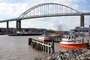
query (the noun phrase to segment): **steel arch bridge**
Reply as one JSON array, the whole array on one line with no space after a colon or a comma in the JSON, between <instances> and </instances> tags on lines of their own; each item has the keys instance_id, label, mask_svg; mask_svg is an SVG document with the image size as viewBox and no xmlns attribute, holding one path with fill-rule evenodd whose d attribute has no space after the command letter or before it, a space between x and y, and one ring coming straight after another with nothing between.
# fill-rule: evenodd
<instances>
[{"instance_id":1,"label":"steel arch bridge","mask_svg":"<svg viewBox=\"0 0 90 60\"><path fill-rule=\"evenodd\" d=\"M21 25L20 18L28 18L26 17L33 18L38 18L47 17L51 17L60 16L60 13L62 17L63 15L62 14L66 15L69 14L67 15L72 14L74 15L77 13L78 14L82 14L82 13L68 6L62 4L56 3L41 3L43 4L39 4L32 7L27 10L18 17L19 22L18 20L17 23L17 29L20 30L21 30L20 27L21 29ZM84 25L83 23L82 25ZM75 14L74 14L74 13L75 13Z\"/></svg>"},{"instance_id":2,"label":"steel arch bridge","mask_svg":"<svg viewBox=\"0 0 90 60\"><path fill-rule=\"evenodd\" d=\"M50 15L60 14L65 13L82 13L68 6L62 4L54 3L41 3L43 4L39 4L32 7L27 10L18 17L21 18L33 16L40 16L45 15L43 16L47 15L46 16L49 14Z\"/></svg>"},{"instance_id":3,"label":"steel arch bridge","mask_svg":"<svg viewBox=\"0 0 90 60\"><path fill-rule=\"evenodd\" d=\"M63 14L69 13L67 14L72 13L80 13L80 12L72 8L62 4L54 3L41 3L43 4L39 4L32 7L27 10L18 17L18 19L22 18L31 17L37 18L46 17L51 17L55 16L56 13L56 16L59 14L65 13ZM21 30L18 28L21 28L20 24L21 25L20 21L17 22L18 26L17 24L17 29L18 29Z\"/></svg>"},{"instance_id":4,"label":"steel arch bridge","mask_svg":"<svg viewBox=\"0 0 90 60\"><path fill-rule=\"evenodd\" d=\"M81 20L80 18L80 22L81 24L79 25L84 27L84 15L90 15L90 13L82 13L68 6L62 4L56 3L41 3L43 4L39 4L32 7L27 10L18 17L13 19L9 19L0 21L1 22L7 22L7 29L8 32L9 24L8 26L9 23L8 22L11 21L16 21L16 29L17 31L21 31L21 20L31 19L38 18L52 17L61 16L80 16Z\"/></svg>"}]
</instances>

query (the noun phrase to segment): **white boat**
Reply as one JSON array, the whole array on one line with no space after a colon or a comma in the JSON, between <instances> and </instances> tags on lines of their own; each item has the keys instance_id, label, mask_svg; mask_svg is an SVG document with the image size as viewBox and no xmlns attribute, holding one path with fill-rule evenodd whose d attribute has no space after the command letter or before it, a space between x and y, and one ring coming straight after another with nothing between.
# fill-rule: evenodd
<instances>
[{"instance_id":1,"label":"white boat","mask_svg":"<svg viewBox=\"0 0 90 60\"><path fill-rule=\"evenodd\" d=\"M75 35L69 34L71 35L66 35L64 36L59 44L60 47L63 47L69 49L74 49L87 48L87 43L84 43L82 38L82 40L77 40Z\"/></svg>"},{"instance_id":2,"label":"white boat","mask_svg":"<svg viewBox=\"0 0 90 60\"><path fill-rule=\"evenodd\" d=\"M39 37L39 41L44 42L52 42L52 41L49 35L45 33L44 34L43 33L41 37Z\"/></svg>"}]
</instances>

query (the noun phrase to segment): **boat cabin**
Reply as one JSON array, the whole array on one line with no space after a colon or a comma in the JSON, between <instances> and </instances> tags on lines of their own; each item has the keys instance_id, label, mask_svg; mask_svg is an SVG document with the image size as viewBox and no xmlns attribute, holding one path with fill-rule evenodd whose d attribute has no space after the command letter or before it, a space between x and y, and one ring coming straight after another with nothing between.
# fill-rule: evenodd
<instances>
[{"instance_id":1,"label":"boat cabin","mask_svg":"<svg viewBox=\"0 0 90 60\"><path fill-rule=\"evenodd\" d=\"M68 39L76 39L75 35L64 35L63 38Z\"/></svg>"}]
</instances>

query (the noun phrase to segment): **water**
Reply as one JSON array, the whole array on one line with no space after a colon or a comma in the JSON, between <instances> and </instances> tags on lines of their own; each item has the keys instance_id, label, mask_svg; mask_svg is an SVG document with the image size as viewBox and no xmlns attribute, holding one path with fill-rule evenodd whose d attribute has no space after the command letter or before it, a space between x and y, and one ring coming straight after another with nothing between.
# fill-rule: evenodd
<instances>
[{"instance_id":1,"label":"water","mask_svg":"<svg viewBox=\"0 0 90 60\"><path fill-rule=\"evenodd\" d=\"M46 54L45 53L38 51L37 51L30 46L28 44L28 38L33 37L31 38L36 38L37 40L38 36L10 36L4 35L0 35L0 60L34 60L35 58L42 57Z\"/></svg>"},{"instance_id":2,"label":"water","mask_svg":"<svg viewBox=\"0 0 90 60\"><path fill-rule=\"evenodd\" d=\"M4 35L0 35L0 60L34 60L36 58L42 57L48 55L46 53L39 51L38 51L34 49L30 46L28 44L28 38L33 38L38 39L39 36L10 36ZM59 43L55 43L55 51L57 52L61 50L61 49L58 44Z\"/></svg>"}]
</instances>

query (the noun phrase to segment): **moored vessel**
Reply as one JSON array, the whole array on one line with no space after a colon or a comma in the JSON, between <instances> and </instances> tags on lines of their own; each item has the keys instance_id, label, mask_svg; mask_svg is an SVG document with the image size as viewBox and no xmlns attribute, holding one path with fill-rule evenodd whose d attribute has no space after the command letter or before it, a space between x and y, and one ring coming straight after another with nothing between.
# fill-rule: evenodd
<instances>
[{"instance_id":1,"label":"moored vessel","mask_svg":"<svg viewBox=\"0 0 90 60\"><path fill-rule=\"evenodd\" d=\"M52 41L49 35L45 33L44 34L43 33L41 37L39 37L39 41L44 42L52 42Z\"/></svg>"},{"instance_id":2,"label":"moored vessel","mask_svg":"<svg viewBox=\"0 0 90 60\"><path fill-rule=\"evenodd\" d=\"M72 34L68 35L66 35L61 39L63 40L59 43L59 47L60 46L67 49L76 49L87 48L87 43L85 43L83 39L76 39L76 36Z\"/></svg>"}]
</instances>

